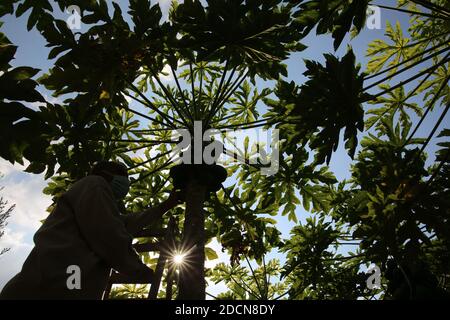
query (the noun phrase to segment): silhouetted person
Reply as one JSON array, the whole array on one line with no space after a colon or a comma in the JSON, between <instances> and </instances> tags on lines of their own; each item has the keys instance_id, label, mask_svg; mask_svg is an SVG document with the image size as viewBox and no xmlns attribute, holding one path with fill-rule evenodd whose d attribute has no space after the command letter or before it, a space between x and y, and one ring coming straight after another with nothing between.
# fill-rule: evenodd
<instances>
[{"instance_id":1,"label":"silhouetted person","mask_svg":"<svg viewBox=\"0 0 450 320\"><path fill-rule=\"evenodd\" d=\"M124 165L113 162L100 162L93 169L91 174L75 183L68 191L59 198L55 208L34 236L35 246L24 263L21 271L7 283L0 295L1 299L100 299L107 283L111 267L121 273L137 279L150 279L154 272L146 266L132 247L132 236L145 227L161 219L164 213L179 203L178 193L172 192L167 200L158 206L137 214L121 215L116 202L125 197L129 189L127 169ZM80 288L74 288L69 278L77 272L72 266L80 269Z\"/></svg>"}]
</instances>

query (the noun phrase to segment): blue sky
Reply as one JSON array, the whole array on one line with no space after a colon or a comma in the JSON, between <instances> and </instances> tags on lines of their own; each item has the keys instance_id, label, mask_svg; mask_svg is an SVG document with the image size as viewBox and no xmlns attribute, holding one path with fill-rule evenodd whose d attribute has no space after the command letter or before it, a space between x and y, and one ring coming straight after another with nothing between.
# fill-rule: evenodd
<instances>
[{"instance_id":1,"label":"blue sky","mask_svg":"<svg viewBox=\"0 0 450 320\"><path fill-rule=\"evenodd\" d=\"M13 275L19 271L22 264L33 245L32 238L34 233L40 225L39 221L47 215L46 208L51 202L50 198L41 192L46 185L42 175L33 175L22 172L23 166L13 165L0 158L0 171L4 176L0 181L0 186L6 187L0 194L12 204L17 204L7 228L5 236L1 240L1 247L11 247L11 251L0 257L0 290ZM46 47L42 36L35 30L28 32L26 28L27 14L19 18L7 16L2 19L5 23L1 30L8 36L13 43L19 46L13 65L18 66L24 65L42 69L40 75L53 66L54 61L47 60L47 56L50 50ZM305 70L303 59L317 60L323 62L323 53L333 53L332 39L328 36L318 36L311 34L304 42L309 48L303 52L294 54L288 61L289 78L300 84L306 79L302 74ZM390 11L382 10L381 21L382 28L378 30L370 30L366 27L361 34L350 42L359 62L365 67L367 60L365 54L369 43L376 39L383 39L387 19L392 23L400 21L405 32L408 26L408 17L404 14ZM343 148L341 142L339 149L334 155L330 165L331 169L339 180L350 178L350 168L351 160ZM422 137L428 135L440 114L433 112L426 120L416 136ZM294 224L281 215L278 219L278 228L286 239ZM298 207L297 212L298 220L303 221L308 214ZM207 290L214 294L223 290L224 286L218 285ZM40 87L40 91L51 102L56 102L44 88ZM436 148L436 141L434 139L427 150L433 155ZM168 0L159 1L165 14L169 4ZM216 250L220 255L219 261L227 262L228 258L220 250ZM342 56L346 51L346 41L336 53ZM448 115L442 126L448 126L450 119ZM270 257L283 258L278 253L272 253ZM119 2L124 8L127 0ZM213 247L218 249L217 243L213 243ZM231 184L235 181L229 180L226 184ZM419 104L423 104L420 100L416 100ZM170 77L165 81L170 82ZM65 18L64 13L60 17Z\"/></svg>"}]
</instances>

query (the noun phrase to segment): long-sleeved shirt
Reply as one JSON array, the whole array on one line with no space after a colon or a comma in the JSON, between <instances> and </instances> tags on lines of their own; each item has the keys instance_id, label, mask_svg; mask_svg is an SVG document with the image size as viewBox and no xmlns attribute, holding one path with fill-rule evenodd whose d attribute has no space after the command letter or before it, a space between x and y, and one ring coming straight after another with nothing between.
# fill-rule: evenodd
<instances>
[{"instance_id":1,"label":"long-sleeved shirt","mask_svg":"<svg viewBox=\"0 0 450 320\"><path fill-rule=\"evenodd\" d=\"M34 236L34 247L24 263L21 272L8 282L0 295L1 299L100 299L107 283L111 267L124 275L142 274L147 268L132 247L132 238L131 234L138 230L127 230L127 225L133 225L133 217L139 218L139 215L120 215L110 186L105 179L99 176L91 175L78 181L59 199L55 208ZM81 289L68 289L67 280L74 272L69 266L75 266L79 267L81 279L80 283Z\"/></svg>"}]
</instances>

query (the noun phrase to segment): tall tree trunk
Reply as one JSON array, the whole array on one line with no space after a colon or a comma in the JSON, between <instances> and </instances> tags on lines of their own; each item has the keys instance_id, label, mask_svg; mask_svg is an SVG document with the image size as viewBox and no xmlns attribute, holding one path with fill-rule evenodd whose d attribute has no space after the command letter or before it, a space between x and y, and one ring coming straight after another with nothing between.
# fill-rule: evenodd
<instances>
[{"instance_id":1,"label":"tall tree trunk","mask_svg":"<svg viewBox=\"0 0 450 320\"><path fill-rule=\"evenodd\" d=\"M185 262L180 269L180 278L178 299L189 300L204 300L206 287L204 267L205 257L205 219L203 211L203 207L206 193L206 187L193 178L188 182L186 190L186 208L184 225L183 246L183 250L189 252L185 257Z\"/></svg>"}]
</instances>

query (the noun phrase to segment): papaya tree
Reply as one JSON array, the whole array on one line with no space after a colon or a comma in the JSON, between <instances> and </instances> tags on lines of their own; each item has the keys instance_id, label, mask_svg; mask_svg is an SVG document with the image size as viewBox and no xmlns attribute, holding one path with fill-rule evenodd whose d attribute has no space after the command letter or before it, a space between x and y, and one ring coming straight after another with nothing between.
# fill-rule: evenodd
<instances>
[{"instance_id":1,"label":"papaya tree","mask_svg":"<svg viewBox=\"0 0 450 320\"><path fill-rule=\"evenodd\" d=\"M221 300L276 300L281 299L286 296L286 292L288 288L288 283L279 281L282 270L281 262L276 259L269 260L266 264L265 258L262 258L262 265L254 268L247 257L247 264L245 267L238 265L229 266L224 263L220 263L215 266L211 272L211 280L217 283L224 281L229 291L221 293L215 298Z\"/></svg>"}]
</instances>

